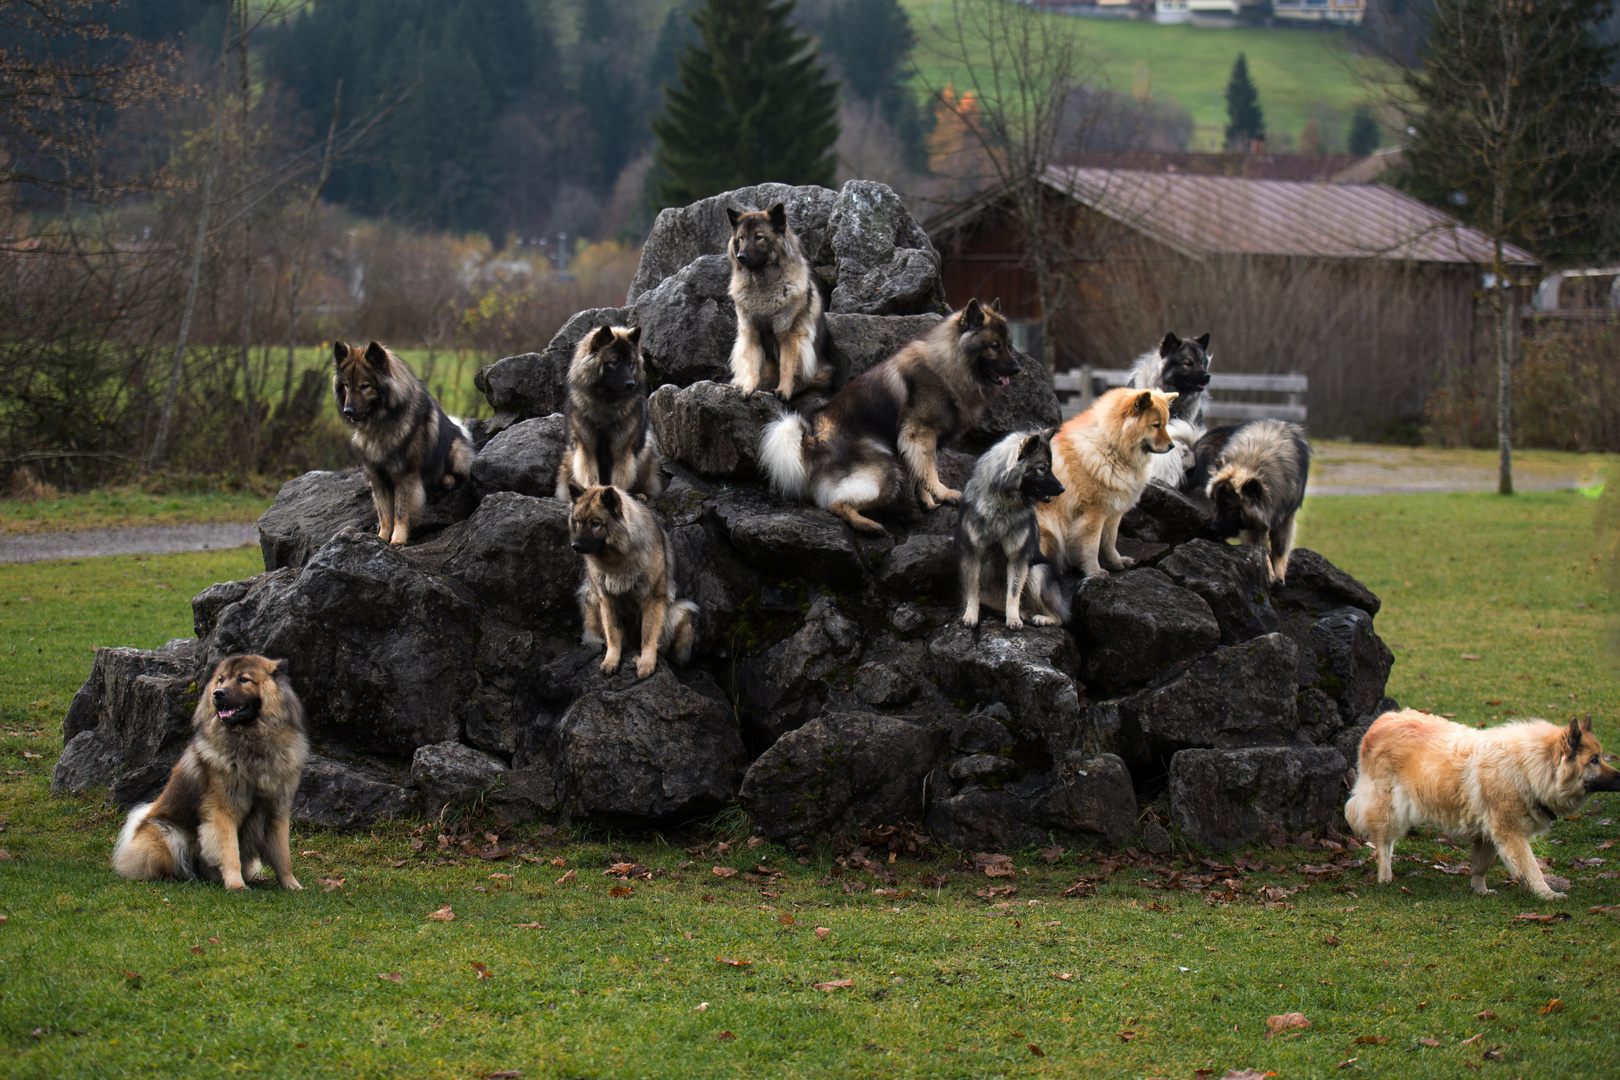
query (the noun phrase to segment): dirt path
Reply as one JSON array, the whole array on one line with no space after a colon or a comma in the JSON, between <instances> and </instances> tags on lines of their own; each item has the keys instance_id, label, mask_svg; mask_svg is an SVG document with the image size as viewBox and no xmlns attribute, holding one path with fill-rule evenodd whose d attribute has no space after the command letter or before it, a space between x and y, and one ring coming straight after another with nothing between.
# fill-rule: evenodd
<instances>
[{"instance_id":1,"label":"dirt path","mask_svg":"<svg viewBox=\"0 0 1620 1080\"><path fill-rule=\"evenodd\" d=\"M1308 490L1309 495L1373 495L1419 493L1492 492L1497 489L1497 469L1494 451L1444 450L1421 447L1396 447L1356 444L1318 443L1313 448L1315 453ZM1593 457L1581 458L1567 454L1552 456L1530 452L1514 459L1514 487L1520 491L1563 490L1588 487L1602 481L1602 472Z\"/></svg>"},{"instance_id":2,"label":"dirt path","mask_svg":"<svg viewBox=\"0 0 1620 1080\"><path fill-rule=\"evenodd\" d=\"M112 555L149 554L232 548L258 544L257 526L250 523L228 523L76 530L0 536L0 563L15 563Z\"/></svg>"}]
</instances>

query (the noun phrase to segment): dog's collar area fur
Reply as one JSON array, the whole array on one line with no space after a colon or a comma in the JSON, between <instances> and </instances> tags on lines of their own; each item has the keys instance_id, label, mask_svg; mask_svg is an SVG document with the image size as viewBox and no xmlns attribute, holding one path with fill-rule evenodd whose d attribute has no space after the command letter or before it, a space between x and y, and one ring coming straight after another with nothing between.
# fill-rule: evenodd
<instances>
[{"instance_id":1,"label":"dog's collar area fur","mask_svg":"<svg viewBox=\"0 0 1620 1080\"><path fill-rule=\"evenodd\" d=\"M1559 820L1560 815L1554 812L1543 802L1538 801L1535 805L1534 809L1539 813L1547 818L1550 824Z\"/></svg>"}]
</instances>

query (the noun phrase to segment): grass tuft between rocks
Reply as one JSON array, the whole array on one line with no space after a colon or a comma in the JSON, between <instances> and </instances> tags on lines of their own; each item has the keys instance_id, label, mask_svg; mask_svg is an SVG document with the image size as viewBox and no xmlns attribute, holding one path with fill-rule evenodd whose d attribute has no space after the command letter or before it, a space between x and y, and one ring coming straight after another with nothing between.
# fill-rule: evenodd
<instances>
[{"instance_id":1,"label":"grass tuft between rocks","mask_svg":"<svg viewBox=\"0 0 1620 1080\"><path fill-rule=\"evenodd\" d=\"M1578 821L1560 823L1537 851L1573 882L1569 901L1542 905L1493 874L1496 895L1477 899L1454 869L1466 855L1430 833L1405 842L1396 885L1381 888L1319 846L1190 852L1117 864L1089 897L1063 897L1071 882L1110 869L1094 852L1009 851L1013 876L985 876L1005 865L923 845L918 854L826 848L801 865L790 851L746 844L746 822L728 812L679 834L641 836L501 823L477 814L454 822L403 821L355 835L298 827L293 852L302 894L261 885L240 896L207 885L124 883L106 862L123 815L92 801L48 794L63 714L97 644L155 645L189 633L189 596L258 569L252 550L0 567L0 985L0 1045L5 1075L530 1077L919 1076L1224 1076L1232 1070L1302 1076L1609 1076L1616 1057L1614 943L1620 892L1612 847L1620 796L1598 795ZM1312 499L1300 537L1381 594L1378 630L1396 652L1390 695L1471 723L1593 712L1598 734L1620 748L1607 582L1588 498L1563 494ZM1234 892L1154 887L1211 872L1200 855L1234 868Z\"/></svg>"}]
</instances>

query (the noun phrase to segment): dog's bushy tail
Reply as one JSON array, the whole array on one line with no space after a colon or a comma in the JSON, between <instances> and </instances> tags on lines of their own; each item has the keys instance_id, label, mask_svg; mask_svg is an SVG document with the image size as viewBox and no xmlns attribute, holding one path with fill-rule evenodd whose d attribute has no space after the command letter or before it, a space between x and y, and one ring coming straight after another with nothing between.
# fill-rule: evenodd
<instances>
[{"instance_id":1,"label":"dog's bushy tail","mask_svg":"<svg viewBox=\"0 0 1620 1080\"><path fill-rule=\"evenodd\" d=\"M786 497L803 498L809 488L809 470L805 451L809 425L799 414L789 414L766 425L761 436L761 464L775 490Z\"/></svg>"},{"instance_id":2,"label":"dog's bushy tail","mask_svg":"<svg viewBox=\"0 0 1620 1080\"><path fill-rule=\"evenodd\" d=\"M112 859L115 871L124 877L135 880L149 880L163 878L191 879L195 877L192 848L185 836L165 822L155 820L148 823L148 816L154 804L146 803L133 808L121 832ZM152 850L151 845L136 841L136 834L143 824L150 824L162 838L164 849Z\"/></svg>"},{"instance_id":3,"label":"dog's bushy tail","mask_svg":"<svg viewBox=\"0 0 1620 1080\"><path fill-rule=\"evenodd\" d=\"M1364 772L1358 771L1357 779L1344 809L1345 818L1355 836L1364 839L1370 835L1365 816L1366 809L1371 797L1371 782Z\"/></svg>"}]
</instances>

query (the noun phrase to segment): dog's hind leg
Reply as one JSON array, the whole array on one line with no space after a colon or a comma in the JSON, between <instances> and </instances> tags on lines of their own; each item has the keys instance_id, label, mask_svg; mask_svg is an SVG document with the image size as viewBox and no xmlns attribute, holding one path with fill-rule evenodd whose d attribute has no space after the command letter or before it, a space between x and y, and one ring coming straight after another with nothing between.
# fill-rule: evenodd
<instances>
[{"instance_id":1,"label":"dog's hind leg","mask_svg":"<svg viewBox=\"0 0 1620 1080\"><path fill-rule=\"evenodd\" d=\"M827 509L835 515L843 519L858 531L873 535L886 535L886 529L879 523L867 517L861 512L864 508L849 500L840 500L829 505Z\"/></svg>"},{"instance_id":2,"label":"dog's hind leg","mask_svg":"<svg viewBox=\"0 0 1620 1080\"><path fill-rule=\"evenodd\" d=\"M813 375L816 364L815 359L813 334L806 328L795 323L784 332L777 335L778 345L778 385L774 393L781 401L789 401L796 391L795 383L801 374Z\"/></svg>"},{"instance_id":3,"label":"dog's hind leg","mask_svg":"<svg viewBox=\"0 0 1620 1080\"><path fill-rule=\"evenodd\" d=\"M1514 834L1504 837L1496 827L1497 822L1490 822L1493 835L1499 837L1496 841L1496 847L1505 865L1512 876L1539 898L1546 900L1566 899L1568 894L1555 891L1548 884L1526 837L1521 834Z\"/></svg>"},{"instance_id":4,"label":"dog's hind leg","mask_svg":"<svg viewBox=\"0 0 1620 1080\"><path fill-rule=\"evenodd\" d=\"M1072 526L1065 547L1078 552L1083 577L1093 577L1106 573L1098 558L1104 523L1100 516L1088 513L1081 516Z\"/></svg>"},{"instance_id":5,"label":"dog's hind leg","mask_svg":"<svg viewBox=\"0 0 1620 1080\"><path fill-rule=\"evenodd\" d=\"M968 547L962 554L959 565L959 575L964 601L964 609L960 621L965 627L976 627L980 617L980 580L982 569L982 558L980 553Z\"/></svg>"},{"instance_id":6,"label":"dog's hind leg","mask_svg":"<svg viewBox=\"0 0 1620 1080\"><path fill-rule=\"evenodd\" d=\"M656 667L660 639L663 638L669 603L662 595L651 595L643 602L641 613L641 647L636 666L637 679L644 679L652 675Z\"/></svg>"},{"instance_id":7,"label":"dog's hind leg","mask_svg":"<svg viewBox=\"0 0 1620 1080\"><path fill-rule=\"evenodd\" d=\"M1135 565L1135 559L1120 555L1117 551L1117 535L1121 517L1114 516L1108 518L1103 525L1099 540L1098 551L1098 558L1101 565L1111 571L1127 570Z\"/></svg>"},{"instance_id":8,"label":"dog's hind leg","mask_svg":"<svg viewBox=\"0 0 1620 1080\"><path fill-rule=\"evenodd\" d=\"M1296 520L1294 515L1290 515L1283 521L1279 523L1269 531L1270 554L1273 577L1278 585L1284 584L1289 560L1294 541Z\"/></svg>"},{"instance_id":9,"label":"dog's hind leg","mask_svg":"<svg viewBox=\"0 0 1620 1080\"><path fill-rule=\"evenodd\" d=\"M1476 894L1487 896L1495 891L1487 887L1486 872L1495 861L1497 856L1494 846L1488 840L1474 840L1471 858L1471 886Z\"/></svg>"},{"instance_id":10,"label":"dog's hind leg","mask_svg":"<svg viewBox=\"0 0 1620 1080\"><path fill-rule=\"evenodd\" d=\"M421 476L414 472L400 478L395 488L392 531L390 543L396 546L403 546L408 543L411 525L419 516L425 503L425 493Z\"/></svg>"},{"instance_id":11,"label":"dog's hind leg","mask_svg":"<svg viewBox=\"0 0 1620 1080\"><path fill-rule=\"evenodd\" d=\"M280 884L285 888L291 890L302 890L303 886L298 882L291 869L290 853L289 820L285 814L275 814L271 821L269 843L267 858Z\"/></svg>"},{"instance_id":12,"label":"dog's hind leg","mask_svg":"<svg viewBox=\"0 0 1620 1080\"><path fill-rule=\"evenodd\" d=\"M1025 592L1037 613L1030 615L1030 623L1037 626L1049 626L1060 625L1064 620L1061 581L1047 564L1031 566Z\"/></svg>"}]
</instances>

